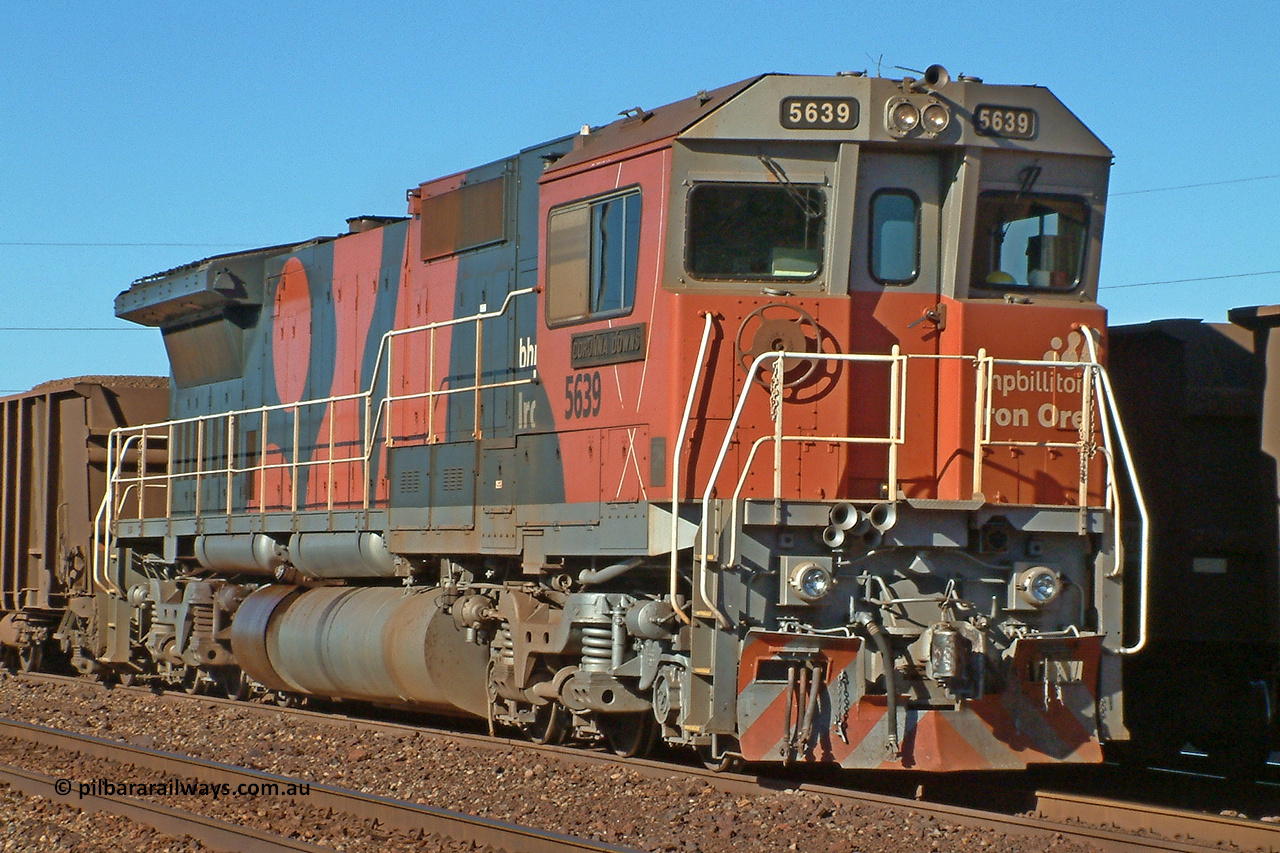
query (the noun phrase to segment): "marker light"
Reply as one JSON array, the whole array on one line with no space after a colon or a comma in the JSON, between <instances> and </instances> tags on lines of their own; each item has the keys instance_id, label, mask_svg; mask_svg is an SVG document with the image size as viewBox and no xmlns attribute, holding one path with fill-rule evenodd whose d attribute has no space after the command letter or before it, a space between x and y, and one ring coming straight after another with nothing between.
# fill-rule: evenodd
<instances>
[{"instance_id":1,"label":"marker light","mask_svg":"<svg viewBox=\"0 0 1280 853\"><path fill-rule=\"evenodd\" d=\"M1020 597L1029 604L1036 607L1043 607L1054 601L1062 591L1063 585L1060 576L1052 570L1042 565L1024 570L1017 578L1016 585Z\"/></svg>"},{"instance_id":2,"label":"marker light","mask_svg":"<svg viewBox=\"0 0 1280 853\"><path fill-rule=\"evenodd\" d=\"M951 118L949 110L940 103L934 102L925 106L921 115L923 130L927 133L936 135L945 130L949 125Z\"/></svg>"},{"instance_id":3,"label":"marker light","mask_svg":"<svg viewBox=\"0 0 1280 853\"><path fill-rule=\"evenodd\" d=\"M830 571L824 567L812 562L803 562L792 571L789 581L798 596L807 602L814 602L825 596L830 590L834 582Z\"/></svg>"}]
</instances>

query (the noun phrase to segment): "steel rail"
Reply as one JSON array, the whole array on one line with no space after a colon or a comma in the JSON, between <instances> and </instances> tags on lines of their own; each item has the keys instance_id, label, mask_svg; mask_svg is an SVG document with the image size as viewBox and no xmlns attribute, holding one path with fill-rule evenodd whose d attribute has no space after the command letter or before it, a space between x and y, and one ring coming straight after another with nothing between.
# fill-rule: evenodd
<instances>
[{"instance_id":1,"label":"steel rail","mask_svg":"<svg viewBox=\"0 0 1280 853\"><path fill-rule=\"evenodd\" d=\"M193 778L212 784L249 785L308 786L307 805L322 809L328 808L360 818L375 819L381 827L437 835L513 853L554 853L578 851L585 853L639 853L633 848L560 834L425 805L421 805L332 786L183 755L17 721L0 719L0 737L8 737L135 767Z\"/></svg>"},{"instance_id":2,"label":"steel rail","mask_svg":"<svg viewBox=\"0 0 1280 853\"><path fill-rule=\"evenodd\" d=\"M1132 834L1141 827L1137 823L1134 830L1120 829L1080 824L1078 820L1091 820L1092 816L1081 817L1068 811L1059 816L1006 814L962 806L928 802L889 795L860 792L820 785L799 784L793 790L826 796L842 801L897 808L929 816L937 820L969 827L991 829L1010 835L1048 840L1064 838L1092 846L1097 850L1118 853L1143 853L1147 851L1179 851L1183 853L1221 853L1223 848L1214 843L1200 843L1167 837L1157 837ZM1133 804L1117 801L1106 801L1120 813ZM1274 850L1280 834L1278 829L1266 849Z\"/></svg>"},{"instance_id":3,"label":"steel rail","mask_svg":"<svg viewBox=\"0 0 1280 853\"><path fill-rule=\"evenodd\" d=\"M374 719L177 693L165 693L160 696L173 701L210 703L267 715L289 715L317 723L400 734L409 733L460 740L480 748L496 750L519 749L580 764L628 768L650 778L669 780L675 775L698 779L726 793L761 796L784 790L818 794L845 804L895 808L962 826L993 829L1007 834L1049 839L1063 835L1106 851L1181 851L1199 853L1222 850L1222 845L1234 844L1242 850L1259 837L1259 849L1280 850L1280 826L1129 801L1104 799L1035 790L1036 815L1012 815L920 799L745 773L720 772L658 760L620 758L610 753L566 746L542 745L522 740ZM83 679L42 673L22 673L17 679L89 686ZM1160 832L1168 838L1137 836L1133 831ZM117 688L123 690L154 695L147 687ZM1170 838L1180 833L1197 841Z\"/></svg>"},{"instance_id":4,"label":"steel rail","mask_svg":"<svg viewBox=\"0 0 1280 853\"><path fill-rule=\"evenodd\" d=\"M1255 847L1260 850L1280 850L1280 825L1205 813L1049 791L1036 791L1036 814L1051 820L1085 822L1101 826L1111 826L1126 832L1159 832L1162 836L1187 839L1187 843L1205 845L1216 849L1223 847L1245 850Z\"/></svg>"},{"instance_id":5,"label":"steel rail","mask_svg":"<svg viewBox=\"0 0 1280 853\"><path fill-rule=\"evenodd\" d=\"M58 792L57 783L64 780L9 765L0 764L0 782L22 793L41 797L84 811L111 813L137 823L146 824L163 833L177 837L189 836L214 849L252 853L283 853L290 850L299 853L316 853L332 849L293 839L145 800L126 797Z\"/></svg>"}]
</instances>

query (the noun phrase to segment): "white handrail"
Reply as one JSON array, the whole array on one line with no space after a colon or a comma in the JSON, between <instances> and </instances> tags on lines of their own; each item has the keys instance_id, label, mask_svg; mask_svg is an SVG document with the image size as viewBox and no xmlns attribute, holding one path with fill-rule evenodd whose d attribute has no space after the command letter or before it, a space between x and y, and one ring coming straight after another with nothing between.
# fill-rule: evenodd
<instances>
[{"instance_id":1,"label":"white handrail","mask_svg":"<svg viewBox=\"0 0 1280 853\"><path fill-rule=\"evenodd\" d=\"M705 579L709 558L707 546L711 495L730 448L747 400L751 385L757 384L752 379L740 394L702 498L701 517L699 528L701 578ZM754 377L767 359L785 359L860 362L893 364L904 356L869 354L816 353L781 351L765 351L758 355L752 362L747 372L747 377ZM717 620L724 627L730 627L731 623L715 604L704 597L704 603L711 609Z\"/></svg>"},{"instance_id":2,"label":"white handrail","mask_svg":"<svg viewBox=\"0 0 1280 853\"><path fill-rule=\"evenodd\" d=\"M781 429L782 411L775 413L772 433L759 436L751 446L731 498L730 537L723 565L733 565L737 558L737 529L742 492L758 451L767 442L774 442L775 452L784 440L850 445L877 444L886 446L890 452L889 485L891 495L896 494L896 451L906 442L907 366L910 359L965 360L974 368L976 381L974 405L974 492L981 492L984 447L996 446L1048 448L1078 451L1081 455L1082 475L1078 505L1083 509L1090 506L1086 483L1088 457L1099 451L1105 460L1104 508L1112 508L1117 477L1115 455L1106 444L1113 423L1131 480L1137 481L1106 370L1096 361L1064 361L1037 359L1000 359L987 356L985 349L974 355L900 354L895 347L893 354L824 354L785 352L765 352L754 360L747 375L754 376L766 361L786 359L885 363L893 365L889 388L890 431L884 436L788 435ZM1074 441L1042 441L996 440L992 438L994 374L995 365L1081 370L1081 404L1096 407L1100 420L1102 447L1093 445L1093 430ZM698 590L722 626L729 622L713 601L706 582L710 573L711 495L738 431L748 392L755 383L748 383L740 394L702 497L697 564L702 582ZM1138 493L1139 505L1143 518L1143 599L1140 606L1144 625L1138 643L1121 651L1132 655L1145 644L1147 523L1145 505ZM1087 372L1093 376L1092 382L1082 375Z\"/></svg>"},{"instance_id":3,"label":"white handrail","mask_svg":"<svg viewBox=\"0 0 1280 853\"><path fill-rule=\"evenodd\" d=\"M390 383L391 344L395 338L429 331L434 366L435 330L467 323L478 324L506 313L515 298L536 292L534 286L508 292L498 310L488 311L484 305L477 314L401 329L393 329L383 334L368 387L359 392L291 403L283 403L131 426L114 428L108 436L108 466L105 492L94 519L92 575L95 583L113 594L124 594L110 579L102 559L103 550L111 547L113 525L119 520L114 505L119 487L138 490L138 519L144 518L143 494L150 484L166 489L164 518L172 520L174 483L195 478L197 516L202 508L201 480L215 475L228 477L224 511L230 513L233 494L229 479L236 474L256 474L260 512L266 512L266 471L288 469L291 473L291 510L297 512L299 498L297 492L299 470L325 464L329 471L327 507L333 509L333 469L339 465L363 465L363 508L368 509L373 482L371 461L377 445L377 428L385 413L388 433L391 427L390 408L396 401L427 398L433 402L436 397L533 383L537 381L536 364L531 378L483 384L480 375L480 355L477 351L475 381L472 385L396 396ZM334 413L339 404L354 401L364 401L364 435L354 440L362 446L359 453L335 458ZM299 460L299 431L301 412L327 406L330 421L326 459ZM132 443L162 434L167 443L167 463L163 474L150 474L143 465L133 477L122 476L122 459ZM269 414L285 411L292 412L293 439L290 460L275 463L267 463ZM235 465L234 430L237 419L257 416L261 431L256 463L242 468ZM224 418L227 426L225 466L205 470L207 425ZM196 425L196 446L193 451L195 471L175 472L175 429L192 424ZM384 363L388 365L387 385L371 424L372 401ZM434 417L429 427L434 435ZM477 333L477 350L482 337Z\"/></svg>"},{"instance_id":4,"label":"white handrail","mask_svg":"<svg viewBox=\"0 0 1280 853\"><path fill-rule=\"evenodd\" d=\"M216 468L204 469L206 426L222 420L230 427L238 418L255 417L262 425L261 445L265 449L268 418L272 413L290 411L295 433L303 412L325 408L332 414L339 404L356 401L366 402L366 412L372 410L370 403L392 340L409 334L425 332L469 322L478 323L505 314L515 297L534 292L534 288L525 288L508 293L499 309L384 333L368 388L364 391L290 403L281 403L140 425L116 428L111 435L130 436L147 436L163 431L171 443L175 429L195 423L198 434L193 456L197 469L193 472L173 472L171 463L164 474L121 477L118 470L110 481L112 487L127 482L143 483L155 479L169 486L178 480L274 470L287 469L295 473L290 479L296 481L296 470L321 465L329 466L363 463L366 467L365 481L370 479L369 464L377 444L377 429L384 415L389 419L390 406L396 402L473 392L534 383L535 378L512 380L484 384L478 375L473 385L396 395L389 384L379 403L373 423L365 422L365 435L355 440L361 445L360 452L336 457L332 452L338 443L332 436L334 424L330 424L330 441L325 459L300 460L296 435L290 461L268 464L265 452L259 451L258 464L242 467L235 466L229 435L227 465Z\"/></svg>"},{"instance_id":5,"label":"white handrail","mask_svg":"<svg viewBox=\"0 0 1280 853\"><path fill-rule=\"evenodd\" d=\"M683 608L677 605L678 581L678 540L680 485L680 460L697 390L700 383L715 318L711 312L704 312L704 327L695 367L687 396L680 427L673 452L672 469L672 494L669 585L670 589L670 604L681 621L691 625L691 618L684 613Z\"/></svg>"},{"instance_id":6,"label":"white handrail","mask_svg":"<svg viewBox=\"0 0 1280 853\"><path fill-rule=\"evenodd\" d=\"M475 378L475 387L434 391L434 332L439 329L470 322L478 323L503 315L516 297L536 292L535 286L514 290L507 294L499 308L491 312L482 304L480 312L466 317L450 319L403 329L392 329L383 334L371 376L368 390L361 395L371 397L378 380L385 351L388 364L391 358L391 343L396 338L423 332L431 332L431 369L429 373L430 391L410 396L395 397L391 392L391 372L388 366L387 389L379 406L374 422L369 430L371 434L376 434L385 407L387 413L388 429L390 425L390 407L394 402L406 399L432 398L437 394L457 393L475 390L487 390L489 386L481 386L479 371ZM531 384L533 379L512 381L504 384ZM429 430L434 430L434 417L428 425Z\"/></svg>"},{"instance_id":7,"label":"white handrail","mask_svg":"<svg viewBox=\"0 0 1280 853\"><path fill-rule=\"evenodd\" d=\"M118 472L129 446L137 436L127 436L116 455L111 452L117 438L115 429L108 434L106 468L106 487L94 519L93 534L93 552L91 570L91 576L96 586L110 594L123 594L107 574L107 568L102 558L102 552L110 547L111 538L110 527L114 509L115 485L114 478L118 478ZM140 510L143 491L139 489ZM105 536L106 542L104 542L100 530Z\"/></svg>"},{"instance_id":8,"label":"white handrail","mask_svg":"<svg viewBox=\"0 0 1280 853\"><path fill-rule=\"evenodd\" d=\"M1122 646L1113 652L1125 656L1136 654L1144 648L1148 640L1148 611L1150 544L1150 519L1133 460L1132 454L1120 415L1115 403L1115 396L1106 370L1098 360L1094 329L1083 327L1084 336L1088 344L1091 360L1096 367L1095 382L1101 382L1118 442L1123 453L1141 523L1139 566L1138 637L1133 646ZM1119 542L1120 532L1117 528L1115 538ZM1120 506L1117 498L1116 507Z\"/></svg>"}]
</instances>

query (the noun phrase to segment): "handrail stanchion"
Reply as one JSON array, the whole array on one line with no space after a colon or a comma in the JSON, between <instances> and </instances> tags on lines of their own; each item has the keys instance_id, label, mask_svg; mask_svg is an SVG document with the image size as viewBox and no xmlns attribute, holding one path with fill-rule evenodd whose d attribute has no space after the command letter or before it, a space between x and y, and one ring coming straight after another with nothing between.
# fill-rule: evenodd
<instances>
[{"instance_id":1,"label":"handrail stanchion","mask_svg":"<svg viewBox=\"0 0 1280 853\"><path fill-rule=\"evenodd\" d=\"M147 433L144 429L141 436L139 446L140 447L138 469L138 477L140 485L139 492L139 497L138 518L141 519L144 513L143 498L145 494L147 472L146 471L147 449Z\"/></svg>"},{"instance_id":2,"label":"handrail stanchion","mask_svg":"<svg viewBox=\"0 0 1280 853\"><path fill-rule=\"evenodd\" d=\"M290 499L291 512L296 514L298 510L298 465L300 434L300 426L299 407L296 402L292 408L292 418L293 424L290 463L291 492Z\"/></svg>"},{"instance_id":3,"label":"handrail stanchion","mask_svg":"<svg viewBox=\"0 0 1280 853\"><path fill-rule=\"evenodd\" d=\"M226 482L226 507L225 512L228 516L232 514L234 498L233 485L234 457L236 433L236 415L232 413L227 416L226 423L226 466L225 470Z\"/></svg>"},{"instance_id":4,"label":"handrail stanchion","mask_svg":"<svg viewBox=\"0 0 1280 853\"><path fill-rule=\"evenodd\" d=\"M777 525L782 522L781 511L782 475L782 440L783 430L784 360L780 353L776 359L770 374L770 413L774 426L774 474L773 478L774 492L774 520Z\"/></svg>"},{"instance_id":5,"label":"handrail stanchion","mask_svg":"<svg viewBox=\"0 0 1280 853\"><path fill-rule=\"evenodd\" d=\"M334 462L334 438L336 415L337 415L335 403L329 402L329 418L326 476L326 493L327 497L326 506L328 512L332 513L333 507L334 480L333 476Z\"/></svg>"},{"instance_id":6,"label":"handrail stanchion","mask_svg":"<svg viewBox=\"0 0 1280 853\"><path fill-rule=\"evenodd\" d=\"M167 448L166 473L166 493L165 500L166 518L171 521L173 514L174 471L175 465L174 451L177 444L174 438L175 426L171 424L168 428ZM170 527L168 532L172 532Z\"/></svg>"},{"instance_id":7,"label":"handrail stanchion","mask_svg":"<svg viewBox=\"0 0 1280 853\"><path fill-rule=\"evenodd\" d=\"M1078 429L1079 448L1078 453L1079 474L1078 479L1078 505L1082 510L1088 507L1089 470L1092 466L1094 427L1093 412L1094 404L1092 392L1093 388L1093 380L1090 375L1087 379L1085 374L1092 374L1092 369L1081 370L1081 398L1080 421Z\"/></svg>"},{"instance_id":8,"label":"handrail stanchion","mask_svg":"<svg viewBox=\"0 0 1280 853\"><path fill-rule=\"evenodd\" d=\"M475 357L473 403L474 407L473 420L473 438L478 441L482 438L482 393L480 389L482 370L483 321L478 321L475 327Z\"/></svg>"},{"instance_id":9,"label":"handrail stanchion","mask_svg":"<svg viewBox=\"0 0 1280 853\"><path fill-rule=\"evenodd\" d=\"M259 509L260 515L265 515L267 504L266 482L268 438L267 434L269 423L269 417L267 411L263 410L261 414L259 465Z\"/></svg>"},{"instance_id":10,"label":"handrail stanchion","mask_svg":"<svg viewBox=\"0 0 1280 853\"><path fill-rule=\"evenodd\" d=\"M387 364L387 385L385 395L386 406L385 411L386 421L384 425L384 445L389 448L393 445L393 408L396 397L393 392L392 379L395 375L393 368L393 364L395 337L389 334L386 338ZM432 367L434 363L434 330L432 330L431 339L432 350L431 355ZM366 452L371 452L371 448L366 448Z\"/></svg>"},{"instance_id":11,"label":"handrail stanchion","mask_svg":"<svg viewBox=\"0 0 1280 853\"><path fill-rule=\"evenodd\" d=\"M900 367L905 365L900 362L900 347L895 343L891 350L889 408L889 435L893 438L888 447L887 498L892 501L897 499L897 488L899 431L905 427L900 419L899 400L900 395L905 399L905 391L900 374Z\"/></svg>"},{"instance_id":12,"label":"handrail stanchion","mask_svg":"<svg viewBox=\"0 0 1280 853\"><path fill-rule=\"evenodd\" d=\"M427 419L426 432L428 439L428 443L434 443L435 439L436 381L436 329L432 328L430 332L430 339L429 344L430 348L429 369L425 410L424 414Z\"/></svg>"},{"instance_id":13,"label":"handrail stanchion","mask_svg":"<svg viewBox=\"0 0 1280 853\"><path fill-rule=\"evenodd\" d=\"M205 420L203 416L196 420L197 429L195 463L196 461L195 480L195 516L200 517L202 508L202 484L205 432Z\"/></svg>"},{"instance_id":14,"label":"handrail stanchion","mask_svg":"<svg viewBox=\"0 0 1280 853\"><path fill-rule=\"evenodd\" d=\"M975 369L974 429L972 484L972 493L975 497L982 493L985 458L985 431L990 404L988 394L989 379L988 372L989 368L985 348L980 348L976 354Z\"/></svg>"}]
</instances>

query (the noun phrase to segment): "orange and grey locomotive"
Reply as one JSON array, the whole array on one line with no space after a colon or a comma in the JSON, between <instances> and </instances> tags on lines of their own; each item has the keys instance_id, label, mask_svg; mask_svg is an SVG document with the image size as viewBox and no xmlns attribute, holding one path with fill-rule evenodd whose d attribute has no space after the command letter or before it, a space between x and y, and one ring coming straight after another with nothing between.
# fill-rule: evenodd
<instances>
[{"instance_id":1,"label":"orange and grey locomotive","mask_svg":"<svg viewBox=\"0 0 1280 853\"><path fill-rule=\"evenodd\" d=\"M357 217L345 235L215 257L139 280L116 299L116 315L161 330L173 370L168 419L111 432L107 496L92 555L97 641L81 667L203 687L349 699L477 718L541 741L586 740L638 755L659 741L698 750L705 759L947 771L1100 760L1102 742L1126 739L1120 661L1145 645L1146 519L1105 368L1105 313L1095 299L1111 152L1045 88L991 85L932 66L920 79L765 75L648 110L410 189L405 218Z\"/></svg>"}]
</instances>

